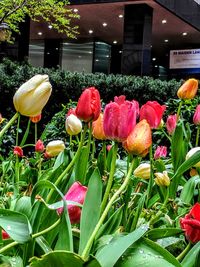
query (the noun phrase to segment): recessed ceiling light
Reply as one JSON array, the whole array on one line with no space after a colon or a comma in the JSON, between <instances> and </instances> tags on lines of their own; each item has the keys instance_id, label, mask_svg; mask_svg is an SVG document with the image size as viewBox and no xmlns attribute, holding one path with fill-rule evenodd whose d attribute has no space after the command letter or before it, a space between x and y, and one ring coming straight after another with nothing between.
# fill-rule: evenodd
<instances>
[{"instance_id":1,"label":"recessed ceiling light","mask_svg":"<svg viewBox=\"0 0 200 267\"><path fill-rule=\"evenodd\" d=\"M165 39L164 42L166 43L170 40L167 39Z\"/></svg>"},{"instance_id":2,"label":"recessed ceiling light","mask_svg":"<svg viewBox=\"0 0 200 267\"><path fill-rule=\"evenodd\" d=\"M78 11L78 9L76 8L73 10L76 14Z\"/></svg>"},{"instance_id":3,"label":"recessed ceiling light","mask_svg":"<svg viewBox=\"0 0 200 267\"><path fill-rule=\"evenodd\" d=\"M119 14L118 16L119 18L123 18L123 14Z\"/></svg>"},{"instance_id":4,"label":"recessed ceiling light","mask_svg":"<svg viewBox=\"0 0 200 267\"><path fill-rule=\"evenodd\" d=\"M57 48L56 46L56 50L59 50L58 46Z\"/></svg>"},{"instance_id":5,"label":"recessed ceiling light","mask_svg":"<svg viewBox=\"0 0 200 267\"><path fill-rule=\"evenodd\" d=\"M115 40L114 39L113 44L117 44L117 41Z\"/></svg>"},{"instance_id":6,"label":"recessed ceiling light","mask_svg":"<svg viewBox=\"0 0 200 267\"><path fill-rule=\"evenodd\" d=\"M185 36L187 35L187 32L183 32L182 35Z\"/></svg>"},{"instance_id":7,"label":"recessed ceiling light","mask_svg":"<svg viewBox=\"0 0 200 267\"><path fill-rule=\"evenodd\" d=\"M106 58L109 58L109 55L106 55Z\"/></svg>"},{"instance_id":8,"label":"recessed ceiling light","mask_svg":"<svg viewBox=\"0 0 200 267\"><path fill-rule=\"evenodd\" d=\"M54 27L52 25L48 25L48 28L51 29Z\"/></svg>"},{"instance_id":9,"label":"recessed ceiling light","mask_svg":"<svg viewBox=\"0 0 200 267\"><path fill-rule=\"evenodd\" d=\"M122 50L120 50L119 53L122 53Z\"/></svg>"},{"instance_id":10,"label":"recessed ceiling light","mask_svg":"<svg viewBox=\"0 0 200 267\"><path fill-rule=\"evenodd\" d=\"M90 54L92 54L92 51L87 52Z\"/></svg>"},{"instance_id":11,"label":"recessed ceiling light","mask_svg":"<svg viewBox=\"0 0 200 267\"><path fill-rule=\"evenodd\" d=\"M50 52L47 52L47 55L50 55Z\"/></svg>"},{"instance_id":12,"label":"recessed ceiling light","mask_svg":"<svg viewBox=\"0 0 200 267\"><path fill-rule=\"evenodd\" d=\"M156 61L156 58L152 58L152 61Z\"/></svg>"},{"instance_id":13,"label":"recessed ceiling light","mask_svg":"<svg viewBox=\"0 0 200 267\"><path fill-rule=\"evenodd\" d=\"M164 18L162 21L162 24L166 24L167 22L166 18L165 20Z\"/></svg>"},{"instance_id":14,"label":"recessed ceiling light","mask_svg":"<svg viewBox=\"0 0 200 267\"><path fill-rule=\"evenodd\" d=\"M92 34L93 32L94 31L90 29L88 32L90 33L88 34Z\"/></svg>"},{"instance_id":15,"label":"recessed ceiling light","mask_svg":"<svg viewBox=\"0 0 200 267\"><path fill-rule=\"evenodd\" d=\"M99 59L94 60L97 62L99 62Z\"/></svg>"},{"instance_id":16,"label":"recessed ceiling light","mask_svg":"<svg viewBox=\"0 0 200 267\"><path fill-rule=\"evenodd\" d=\"M44 34L42 32L38 32L38 35L42 36L40 35Z\"/></svg>"},{"instance_id":17,"label":"recessed ceiling light","mask_svg":"<svg viewBox=\"0 0 200 267\"><path fill-rule=\"evenodd\" d=\"M107 25L107 23L105 22L102 24L105 28Z\"/></svg>"},{"instance_id":18,"label":"recessed ceiling light","mask_svg":"<svg viewBox=\"0 0 200 267\"><path fill-rule=\"evenodd\" d=\"M155 65L155 68L159 67L157 66L159 65Z\"/></svg>"}]
</instances>

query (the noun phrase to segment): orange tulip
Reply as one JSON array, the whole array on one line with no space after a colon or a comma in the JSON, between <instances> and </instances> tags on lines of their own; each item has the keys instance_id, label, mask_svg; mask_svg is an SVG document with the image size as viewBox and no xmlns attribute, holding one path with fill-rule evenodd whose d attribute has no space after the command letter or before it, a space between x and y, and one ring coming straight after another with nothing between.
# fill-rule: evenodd
<instances>
[{"instance_id":1,"label":"orange tulip","mask_svg":"<svg viewBox=\"0 0 200 267\"><path fill-rule=\"evenodd\" d=\"M146 120L141 120L134 128L133 130L128 137L123 143L123 146L127 151L128 152L132 154L142 156L146 156L152 143L152 135L150 126Z\"/></svg>"},{"instance_id":2,"label":"orange tulip","mask_svg":"<svg viewBox=\"0 0 200 267\"><path fill-rule=\"evenodd\" d=\"M41 119L42 115L40 113L39 115L30 117L30 120L34 123L38 123Z\"/></svg>"},{"instance_id":3,"label":"orange tulip","mask_svg":"<svg viewBox=\"0 0 200 267\"><path fill-rule=\"evenodd\" d=\"M179 89L177 93L178 98L183 99L193 99L195 96L197 92L198 88L198 80L191 78L193 79L188 79Z\"/></svg>"},{"instance_id":4,"label":"orange tulip","mask_svg":"<svg viewBox=\"0 0 200 267\"><path fill-rule=\"evenodd\" d=\"M105 140L106 138L103 127L103 114L101 113L98 118L97 120L92 123L92 134L94 137L95 138L101 140Z\"/></svg>"}]
</instances>

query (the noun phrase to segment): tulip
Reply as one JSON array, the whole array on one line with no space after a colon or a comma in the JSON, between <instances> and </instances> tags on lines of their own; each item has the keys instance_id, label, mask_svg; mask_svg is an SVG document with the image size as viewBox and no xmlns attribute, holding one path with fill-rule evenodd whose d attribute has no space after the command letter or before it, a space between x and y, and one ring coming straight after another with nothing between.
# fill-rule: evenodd
<instances>
[{"instance_id":1,"label":"tulip","mask_svg":"<svg viewBox=\"0 0 200 267\"><path fill-rule=\"evenodd\" d=\"M177 122L177 114L173 114L175 115L169 115L166 122L166 126L168 134L172 135L174 132L176 128Z\"/></svg>"},{"instance_id":2,"label":"tulip","mask_svg":"<svg viewBox=\"0 0 200 267\"><path fill-rule=\"evenodd\" d=\"M77 116L76 116L72 114L66 117L65 125L65 128L68 134L71 135L76 135L80 133L82 129L82 123Z\"/></svg>"},{"instance_id":3,"label":"tulip","mask_svg":"<svg viewBox=\"0 0 200 267\"><path fill-rule=\"evenodd\" d=\"M167 147L165 146L158 146L154 154L154 159L156 160L162 157L166 157L167 153Z\"/></svg>"},{"instance_id":4,"label":"tulip","mask_svg":"<svg viewBox=\"0 0 200 267\"><path fill-rule=\"evenodd\" d=\"M193 167L190 171L190 176L192 177L198 175L198 173L196 169L194 168Z\"/></svg>"},{"instance_id":5,"label":"tulip","mask_svg":"<svg viewBox=\"0 0 200 267\"><path fill-rule=\"evenodd\" d=\"M13 153L19 157L23 157L23 149L19 146L15 146L14 149Z\"/></svg>"},{"instance_id":6,"label":"tulip","mask_svg":"<svg viewBox=\"0 0 200 267\"><path fill-rule=\"evenodd\" d=\"M162 173L158 172L159 173L155 173L156 178L155 179L155 183L159 186L169 186L170 184L170 179L168 175L167 171L163 171Z\"/></svg>"},{"instance_id":7,"label":"tulip","mask_svg":"<svg viewBox=\"0 0 200 267\"><path fill-rule=\"evenodd\" d=\"M193 118L193 123L198 126L200 126L200 104L198 105L197 105Z\"/></svg>"},{"instance_id":8,"label":"tulip","mask_svg":"<svg viewBox=\"0 0 200 267\"><path fill-rule=\"evenodd\" d=\"M143 163L139 165L134 171L134 176L139 178L146 179L150 179L151 167L149 163Z\"/></svg>"},{"instance_id":9,"label":"tulip","mask_svg":"<svg viewBox=\"0 0 200 267\"><path fill-rule=\"evenodd\" d=\"M3 119L1 112L0 115L0 124L2 124L5 119L4 117Z\"/></svg>"},{"instance_id":10,"label":"tulip","mask_svg":"<svg viewBox=\"0 0 200 267\"><path fill-rule=\"evenodd\" d=\"M136 121L139 111L139 105L137 101L127 101L125 100L125 96L114 97L114 102L107 104L105 108L103 122L103 126L105 134L108 139L115 140L121 142L125 140L131 132L135 126L136 125Z\"/></svg>"},{"instance_id":11,"label":"tulip","mask_svg":"<svg viewBox=\"0 0 200 267\"><path fill-rule=\"evenodd\" d=\"M38 123L41 119L41 118L42 117L40 113L39 115L31 117L30 116L30 120L34 123Z\"/></svg>"},{"instance_id":12,"label":"tulip","mask_svg":"<svg viewBox=\"0 0 200 267\"><path fill-rule=\"evenodd\" d=\"M105 140L106 138L103 127L103 115L102 113L100 114L98 119L92 123L92 134L94 137L95 138L99 140Z\"/></svg>"},{"instance_id":13,"label":"tulip","mask_svg":"<svg viewBox=\"0 0 200 267\"><path fill-rule=\"evenodd\" d=\"M157 129L160 126L163 114L166 108L166 106L164 105L161 106L157 101L149 101L141 107L140 112L140 120L146 119L149 124L150 124L151 128Z\"/></svg>"},{"instance_id":14,"label":"tulip","mask_svg":"<svg viewBox=\"0 0 200 267\"><path fill-rule=\"evenodd\" d=\"M52 88L50 83L49 82L48 75L36 75L33 77L21 86L16 92L13 99L14 104L16 111L20 113L25 116L31 117L36 116L42 113L42 109L46 104L51 94Z\"/></svg>"},{"instance_id":15,"label":"tulip","mask_svg":"<svg viewBox=\"0 0 200 267\"><path fill-rule=\"evenodd\" d=\"M196 148L192 148L186 155L186 160L190 158L192 156L198 151L200 151L200 147L194 147ZM193 166L195 167L200 167L200 161Z\"/></svg>"},{"instance_id":16,"label":"tulip","mask_svg":"<svg viewBox=\"0 0 200 267\"><path fill-rule=\"evenodd\" d=\"M127 150L127 152L135 155L144 156L149 152L149 149L152 144L152 135L150 126L146 120L143 120L138 123L130 134L127 138L123 143L123 147Z\"/></svg>"},{"instance_id":17,"label":"tulip","mask_svg":"<svg viewBox=\"0 0 200 267\"><path fill-rule=\"evenodd\" d=\"M67 117L72 114L76 116L76 109L74 108L70 108L67 113L66 116Z\"/></svg>"},{"instance_id":18,"label":"tulip","mask_svg":"<svg viewBox=\"0 0 200 267\"><path fill-rule=\"evenodd\" d=\"M186 238L193 243L195 243L200 241L200 204L198 203L196 203L192 208L189 213L185 215L185 217L180 219L180 224L181 228L185 231Z\"/></svg>"},{"instance_id":19,"label":"tulip","mask_svg":"<svg viewBox=\"0 0 200 267\"><path fill-rule=\"evenodd\" d=\"M43 152L45 148L43 143L40 139L36 142L35 147L35 151L38 152Z\"/></svg>"},{"instance_id":20,"label":"tulip","mask_svg":"<svg viewBox=\"0 0 200 267\"><path fill-rule=\"evenodd\" d=\"M2 238L3 240L8 239L10 238L9 234L5 231L2 229Z\"/></svg>"},{"instance_id":21,"label":"tulip","mask_svg":"<svg viewBox=\"0 0 200 267\"><path fill-rule=\"evenodd\" d=\"M56 141L52 141L47 144L46 149L46 155L49 157L54 157L56 156L65 149L65 146L63 141L59 140L54 140Z\"/></svg>"},{"instance_id":22,"label":"tulip","mask_svg":"<svg viewBox=\"0 0 200 267\"><path fill-rule=\"evenodd\" d=\"M65 198L67 201L71 201L76 202L83 205L87 191L87 187L86 187L80 184L82 183L76 182L69 188L69 189L65 196ZM71 223L74 224L74 223L78 223L80 222L81 212L81 208L75 204L68 204L67 207ZM63 212L63 207L59 208L58 207L57 211L59 215Z\"/></svg>"},{"instance_id":23,"label":"tulip","mask_svg":"<svg viewBox=\"0 0 200 267\"><path fill-rule=\"evenodd\" d=\"M85 89L81 95L78 101L76 109L76 114L78 118L86 122L88 122L92 120L94 121L97 120L100 114L101 108L100 95L98 90L94 87L90 87L90 88Z\"/></svg>"},{"instance_id":24,"label":"tulip","mask_svg":"<svg viewBox=\"0 0 200 267\"><path fill-rule=\"evenodd\" d=\"M178 98L183 99L193 99L195 96L197 92L198 88L198 80L194 79L188 79L178 90L177 94Z\"/></svg>"}]
</instances>

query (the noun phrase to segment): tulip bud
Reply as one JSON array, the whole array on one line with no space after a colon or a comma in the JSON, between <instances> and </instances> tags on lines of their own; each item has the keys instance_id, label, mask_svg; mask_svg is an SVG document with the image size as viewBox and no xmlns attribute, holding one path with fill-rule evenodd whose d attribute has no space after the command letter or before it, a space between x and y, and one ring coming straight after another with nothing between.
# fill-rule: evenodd
<instances>
[{"instance_id":1,"label":"tulip bud","mask_svg":"<svg viewBox=\"0 0 200 267\"><path fill-rule=\"evenodd\" d=\"M3 119L1 112L0 115L0 124L2 124L5 119L4 117Z\"/></svg>"},{"instance_id":2,"label":"tulip bud","mask_svg":"<svg viewBox=\"0 0 200 267\"><path fill-rule=\"evenodd\" d=\"M66 130L69 135L76 135L80 133L82 129L82 122L74 115L72 114L66 117L65 126Z\"/></svg>"},{"instance_id":3,"label":"tulip bud","mask_svg":"<svg viewBox=\"0 0 200 267\"><path fill-rule=\"evenodd\" d=\"M19 157L23 157L23 149L19 146L15 146L14 149L13 153Z\"/></svg>"},{"instance_id":4,"label":"tulip bud","mask_svg":"<svg viewBox=\"0 0 200 267\"><path fill-rule=\"evenodd\" d=\"M177 114L173 114L175 115L169 115L166 122L166 126L168 134L172 135L174 132L176 128L177 122Z\"/></svg>"},{"instance_id":5,"label":"tulip bud","mask_svg":"<svg viewBox=\"0 0 200 267\"><path fill-rule=\"evenodd\" d=\"M42 119L40 118L42 117L40 113L39 115L31 117L30 118L31 122L36 123L37 123Z\"/></svg>"},{"instance_id":6,"label":"tulip bud","mask_svg":"<svg viewBox=\"0 0 200 267\"><path fill-rule=\"evenodd\" d=\"M74 108L70 108L67 113L66 116L67 117L72 114L76 116L76 109Z\"/></svg>"},{"instance_id":7,"label":"tulip bud","mask_svg":"<svg viewBox=\"0 0 200 267\"><path fill-rule=\"evenodd\" d=\"M16 111L20 113L25 116L31 117L36 116L42 113L42 109L46 104L51 94L52 88L50 83L49 82L48 75L36 75L33 77L21 86L16 92L13 99L14 104Z\"/></svg>"},{"instance_id":8,"label":"tulip bud","mask_svg":"<svg viewBox=\"0 0 200 267\"><path fill-rule=\"evenodd\" d=\"M45 148L43 143L40 139L36 142L35 147L35 151L38 152L43 152Z\"/></svg>"},{"instance_id":9,"label":"tulip bud","mask_svg":"<svg viewBox=\"0 0 200 267\"><path fill-rule=\"evenodd\" d=\"M65 199L69 201L78 202L79 204L83 204L84 202L87 191L87 187L83 186L81 183L77 182L75 182L69 189L65 196ZM81 208L77 206L74 204L68 204L67 207L71 223L78 223L80 222L81 212ZM58 207L57 211L59 215L63 212L63 207L59 208Z\"/></svg>"},{"instance_id":10,"label":"tulip bud","mask_svg":"<svg viewBox=\"0 0 200 267\"><path fill-rule=\"evenodd\" d=\"M152 137L150 125L148 124L146 120L142 120L137 124L136 125L133 130L128 137L123 143L123 147L127 150L127 152L132 154L142 156L146 156L152 143Z\"/></svg>"},{"instance_id":11,"label":"tulip bud","mask_svg":"<svg viewBox=\"0 0 200 267\"><path fill-rule=\"evenodd\" d=\"M159 186L169 186L170 184L170 179L168 175L167 171L163 171L162 173L158 172L159 173L155 173L156 178L155 179L155 183Z\"/></svg>"},{"instance_id":12,"label":"tulip bud","mask_svg":"<svg viewBox=\"0 0 200 267\"><path fill-rule=\"evenodd\" d=\"M193 120L194 124L200 126L200 106L199 104L196 108L193 118Z\"/></svg>"},{"instance_id":13,"label":"tulip bud","mask_svg":"<svg viewBox=\"0 0 200 267\"><path fill-rule=\"evenodd\" d=\"M3 240L8 239L10 238L9 234L5 231L2 229L2 238Z\"/></svg>"},{"instance_id":14,"label":"tulip bud","mask_svg":"<svg viewBox=\"0 0 200 267\"><path fill-rule=\"evenodd\" d=\"M49 157L54 157L56 156L65 149L65 146L63 141L59 140L54 140L56 141L52 141L47 144L46 149L46 153L48 156Z\"/></svg>"},{"instance_id":15,"label":"tulip bud","mask_svg":"<svg viewBox=\"0 0 200 267\"><path fill-rule=\"evenodd\" d=\"M105 140L106 138L103 127L103 115L102 113L100 114L98 119L92 123L92 134L94 137L95 138L101 140Z\"/></svg>"},{"instance_id":16,"label":"tulip bud","mask_svg":"<svg viewBox=\"0 0 200 267\"><path fill-rule=\"evenodd\" d=\"M156 160L162 157L166 157L167 153L167 147L165 146L158 146L154 154L154 159Z\"/></svg>"},{"instance_id":17,"label":"tulip bud","mask_svg":"<svg viewBox=\"0 0 200 267\"><path fill-rule=\"evenodd\" d=\"M107 151L110 151L111 150L113 146L111 145L107 145L106 147Z\"/></svg>"},{"instance_id":18,"label":"tulip bud","mask_svg":"<svg viewBox=\"0 0 200 267\"><path fill-rule=\"evenodd\" d=\"M190 171L190 176L192 177L198 175L198 173L196 169L194 168L193 167Z\"/></svg>"},{"instance_id":19,"label":"tulip bud","mask_svg":"<svg viewBox=\"0 0 200 267\"><path fill-rule=\"evenodd\" d=\"M88 122L92 120L94 121L98 119L101 109L101 105L99 92L95 87L92 87L85 89L81 95L78 101L76 109L76 114L78 118L86 122Z\"/></svg>"},{"instance_id":20,"label":"tulip bud","mask_svg":"<svg viewBox=\"0 0 200 267\"><path fill-rule=\"evenodd\" d=\"M198 80L194 79L188 79L178 90L177 94L178 98L183 99L193 99L195 96L197 92L198 88Z\"/></svg>"},{"instance_id":21,"label":"tulip bud","mask_svg":"<svg viewBox=\"0 0 200 267\"><path fill-rule=\"evenodd\" d=\"M194 147L196 148L192 148L186 155L186 160L190 158L192 156L198 151L200 151L200 147ZM200 167L200 161L193 166L195 167Z\"/></svg>"},{"instance_id":22,"label":"tulip bud","mask_svg":"<svg viewBox=\"0 0 200 267\"><path fill-rule=\"evenodd\" d=\"M139 178L146 179L150 179L151 167L149 163L143 163L139 165L134 171L134 176Z\"/></svg>"}]
</instances>

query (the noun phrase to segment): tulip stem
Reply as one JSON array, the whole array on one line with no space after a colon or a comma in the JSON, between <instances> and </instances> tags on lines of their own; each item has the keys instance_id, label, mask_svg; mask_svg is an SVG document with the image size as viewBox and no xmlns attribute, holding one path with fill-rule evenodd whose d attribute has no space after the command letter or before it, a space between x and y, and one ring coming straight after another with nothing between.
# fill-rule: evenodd
<instances>
[{"instance_id":1,"label":"tulip stem","mask_svg":"<svg viewBox=\"0 0 200 267\"><path fill-rule=\"evenodd\" d=\"M178 107L177 116L177 121L178 121L180 116L182 104L183 104L183 101L181 100Z\"/></svg>"},{"instance_id":2,"label":"tulip stem","mask_svg":"<svg viewBox=\"0 0 200 267\"><path fill-rule=\"evenodd\" d=\"M197 147L199 142L200 128L200 126L198 126L197 131L196 138L195 147Z\"/></svg>"},{"instance_id":3,"label":"tulip stem","mask_svg":"<svg viewBox=\"0 0 200 267\"><path fill-rule=\"evenodd\" d=\"M37 141L37 131L38 133L37 127L37 123L35 123L35 145Z\"/></svg>"},{"instance_id":4,"label":"tulip stem","mask_svg":"<svg viewBox=\"0 0 200 267\"><path fill-rule=\"evenodd\" d=\"M107 169L106 153L106 143L107 142L103 141L103 148L102 146L103 155L104 169L104 174Z\"/></svg>"},{"instance_id":5,"label":"tulip stem","mask_svg":"<svg viewBox=\"0 0 200 267\"><path fill-rule=\"evenodd\" d=\"M32 235L32 238L37 238L37 237L42 235L50 231L56 227L61 221L60 217L54 224L47 228L39 232ZM17 245L18 244L20 244L16 241L13 242L7 245L0 249L0 254L13 247Z\"/></svg>"},{"instance_id":6,"label":"tulip stem","mask_svg":"<svg viewBox=\"0 0 200 267\"><path fill-rule=\"evenodd\" d=\"M66 168L60 175L55 182L54 185L57 186L68 173L71 168L72 168L79 156L81 152L82 146L84 142L85 136L87 129L87 124L85 124L83 132L81 138L81 140L78 147L77 151L72 160ZM47 198L46 202L48 203L53 193L54 189L51 189L47 197Z\"/></svg>"},{"instance_id":7,"label":"tulip stem","mask_svg":"<svg viewBox=\"0 0 200 267\"><path fill-rule=\"evenodd\" d=\"M182 260L190 249L192 245L190 241L187 246L185 248L176 258L179 262Z\"/></svg>"},{"instance_id":8,"label":"tulip stem","mask_svg":"<svg viewBox=\"0 0 200 267\"><path fill-rule=\"evenodd\" d=\"M30 124L31 122L29 118L28 121L28 122L26 130L22 140L20 144L20 147L24 146L25 143L27 139L30 129Z\"/></svg>"},{"instance_id":9,"label":"tulip stem","mask_svg":"<svg viewBox=\"0 0 200 267\"><path fill-rule=\"evenodd\" d=\"M118 144L116 141L113 148L113 151L111 165L109 176L106 188L103 199L101 206L101 213L103 212L106 206L109 196L110 192L113 182L113 181L115 170L117 155Z\"/></svg>"},{"instance_id":10,"label":"tulip stem","mask_svg":"<svg viewBox=\"0 0 200 267\"><path fill-rule=\"evenodd\" d=\"M132 161L128 172L126 177L124 181L117 191L114 194L111 198L107 205L106 205L105 209L102 214L90 237L81 256L85 261L90 251L90 249L94 240L96 235L104 221L112 205L118 197L125 189L129 183L131 175L132 175L134 164L134 158L133 161Z\"/></svg>"},{"instance_id":11,"label":"tulip stem","mask_svg":"<svg viewBox=\"0 0 200 267\"><path fill-rule=\"evenodd\" d=\"M20 114L19 114L17 123L17 127L16 138L16 146L18 146L19 140L19 132L20 118Z\"/></svg>"},{"instance_id":12,"label":"tulip stem","mask_svg":"<svg viewBox=\"0 0 200 267\"><path fill-rule=\"evenodd\" d=\"M152 144L149 151L150 163L150 177L147 189L147 202L150 200L150 196L152 192L153 180L154 177L153 172L153 157Z\"/></svg>"},{"instance_id":13,"label":"tulip stem","mask_svg":"<svg viewBox=\"0 0 200 267\"><path fill-rule=\"evenodd\" d=\"M18 117L19 115L19 113L17 112L4 127L0 132L0 140L4 134L8 129L14 122Z\"/></svg>"}]
</instances>

